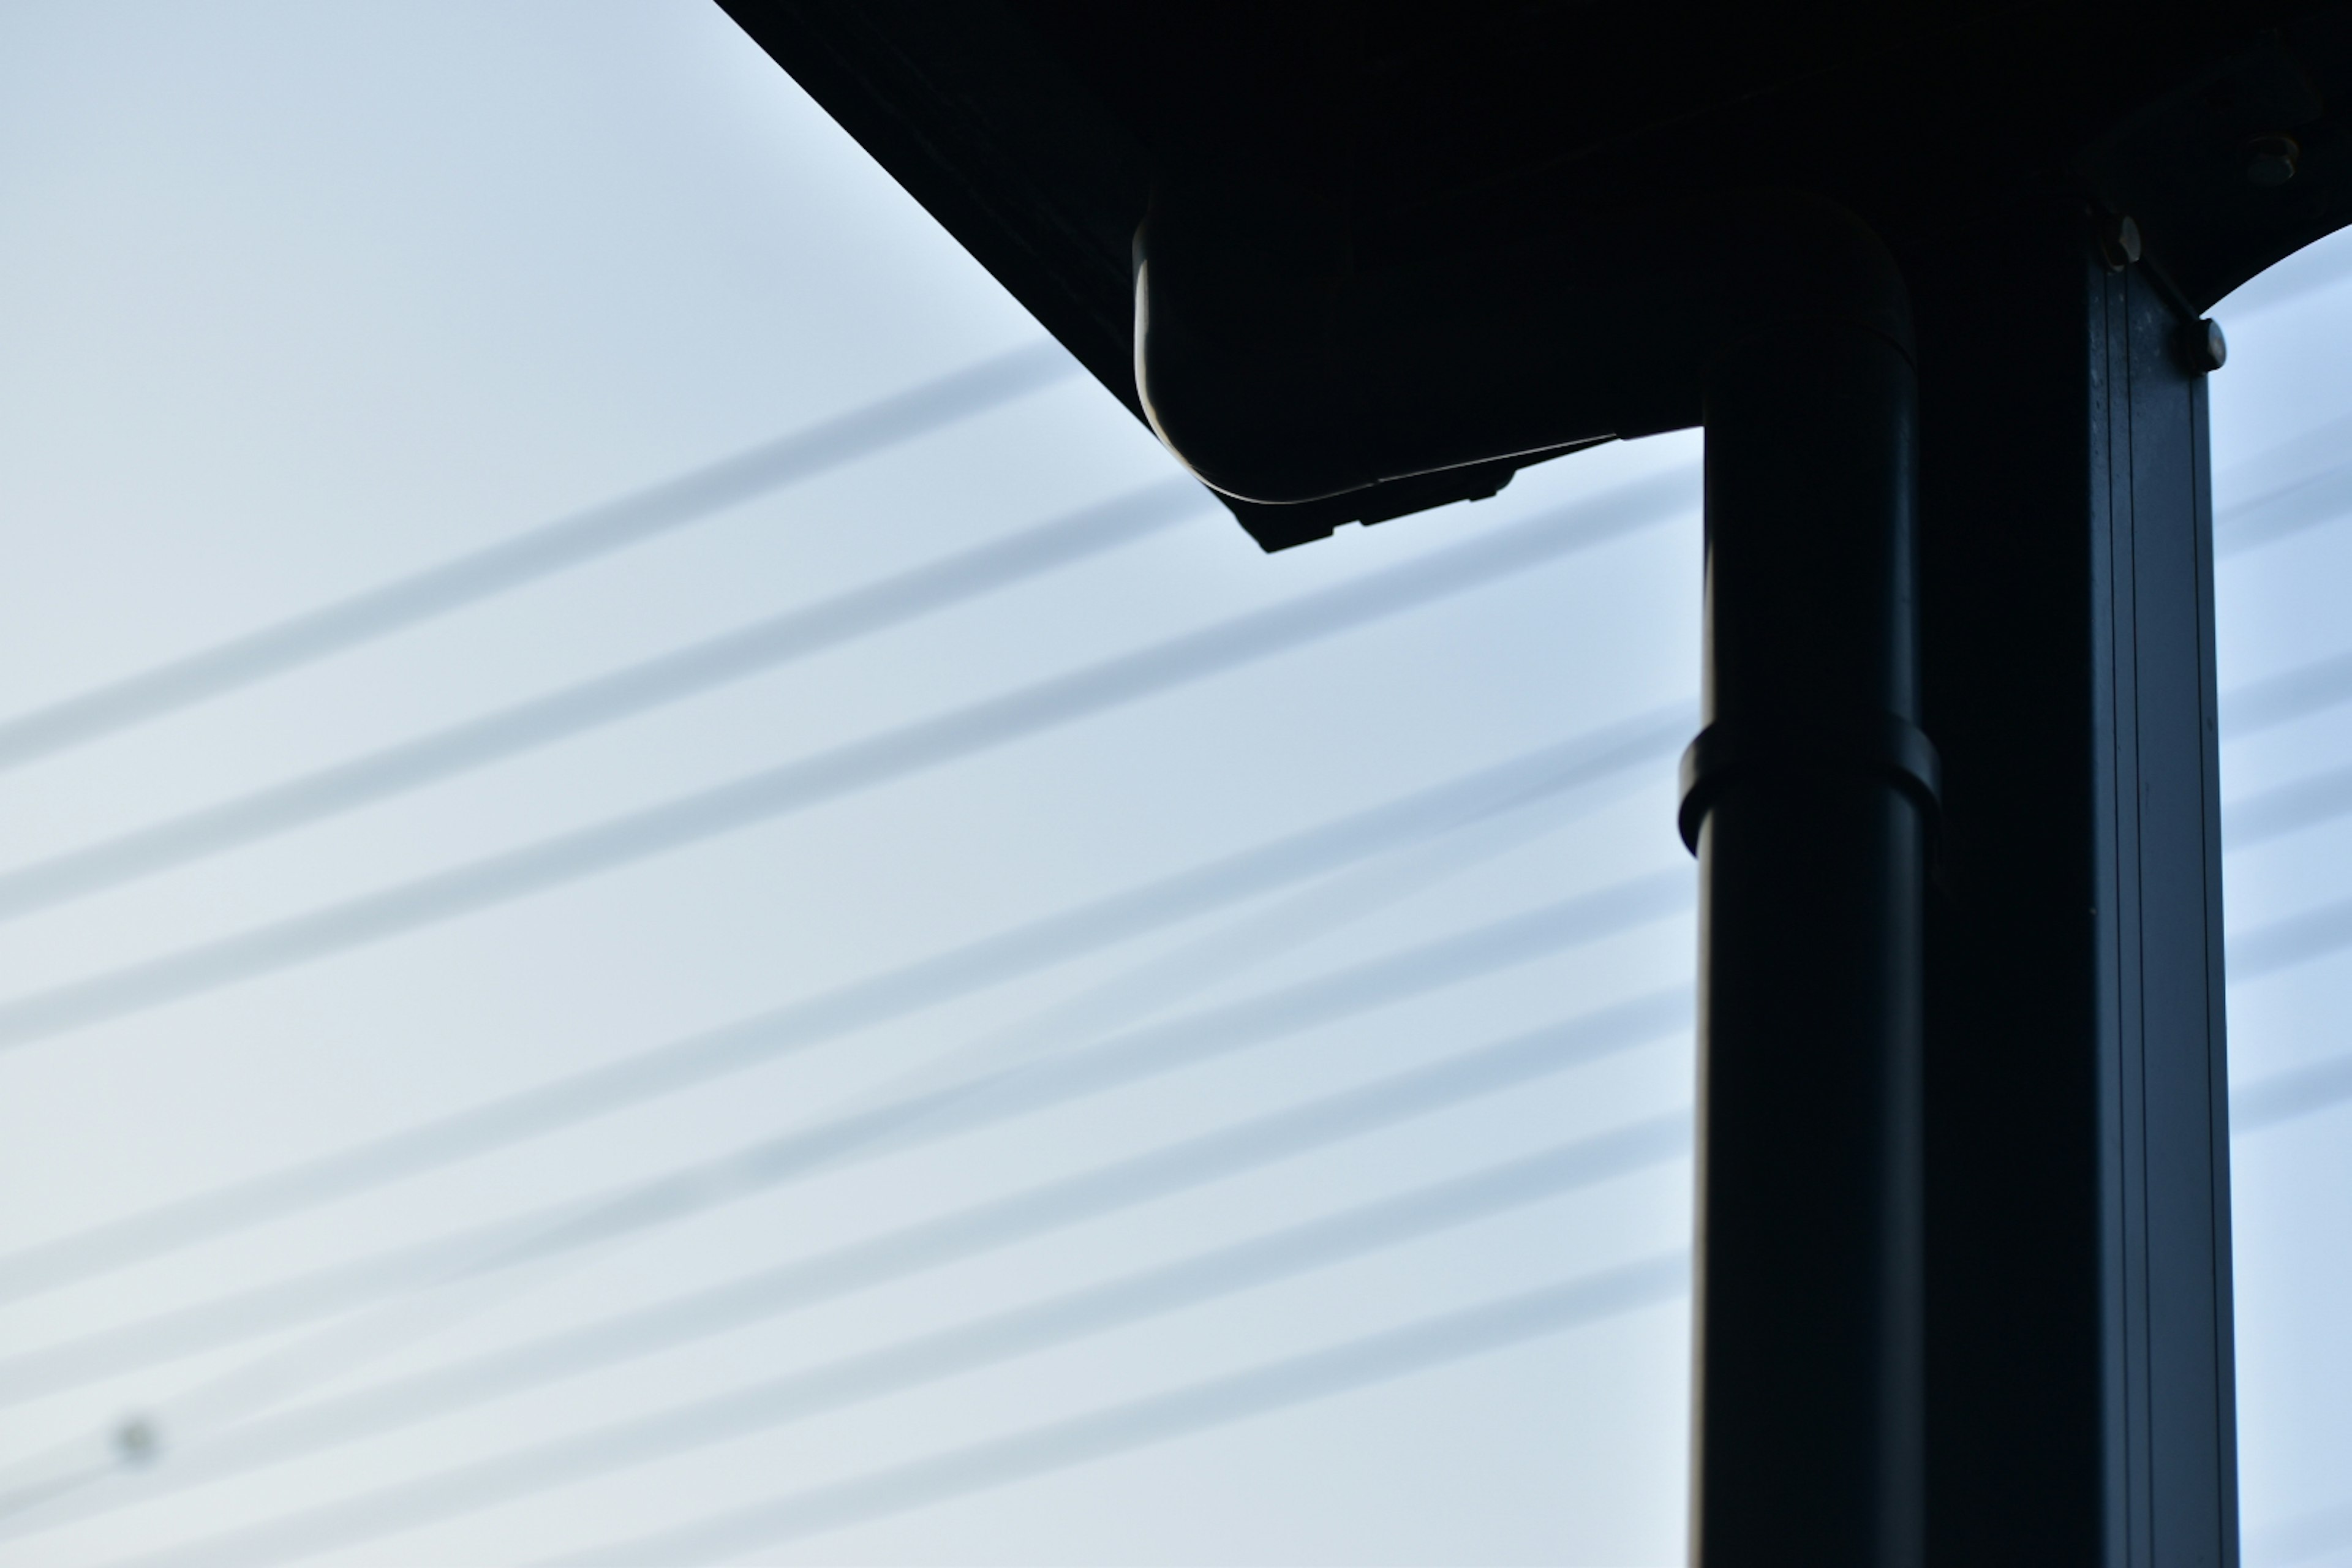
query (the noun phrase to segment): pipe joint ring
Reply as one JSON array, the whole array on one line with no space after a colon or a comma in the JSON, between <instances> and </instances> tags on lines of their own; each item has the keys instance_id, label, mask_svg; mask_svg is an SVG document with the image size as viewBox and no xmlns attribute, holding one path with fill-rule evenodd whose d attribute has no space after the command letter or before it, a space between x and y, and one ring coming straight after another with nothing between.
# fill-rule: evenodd
<instances>
[{"instance_id":1,"label":"pipe joint ring","mask_svg":"<svg viewBox=\"0 0 2352 1568\"><path fill-rule=\"evenodd\" d=\"M1750 721L1718 721L1702 730L1683 754L1680 766L1681 803L1676 822L1685 844L1696 855L1700 827L1707 813L1739 779L1757 775L1875 777L1889 781L1915 802L1932 832L1940 815L1941 763L1936 747L1916 725L1895 713L1879 711Z\"/></svg>"}]
</instances>

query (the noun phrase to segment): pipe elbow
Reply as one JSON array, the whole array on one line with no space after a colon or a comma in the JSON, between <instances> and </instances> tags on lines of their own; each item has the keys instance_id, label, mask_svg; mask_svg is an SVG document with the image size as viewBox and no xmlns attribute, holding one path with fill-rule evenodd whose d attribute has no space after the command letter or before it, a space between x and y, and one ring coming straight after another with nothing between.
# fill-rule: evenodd
<instances>
[{"instance_id":1,"label":"pipe elbow","mask_svg":"<svg viewBox=\"0 0 2352 1568\"><path fill-rule=\"evenodd\" d=\"M1146 418L1163 444L1200 479L1223 494L1259 503L1297 503L1341 494L1370 483L1349 451L1357 414L1336 358L1345 352L1343 288L1327 253L1281 217L1252 227L1169 218L1165 201L1156 200L1135 240L1133 352L1137 390Z\"/></svg>"},{"instance_id":2,"label":"pipe elbow","mask_svg":"<svg viewBox=\"0 0 2352 1568\"><path fill-rule=\"evenodd\" d=\"M1222 493L1255 502L1299 504L1423 474L1619 436L1643 435L1699 424L1711 365L1758 336L1832 325L1860 326L1911 355L1910 312L1899 268L1868 226L1833 202L1799 192L1749 191L1582 226L1541 243L1375 272L1352 268L1339 228L1300 208L1258 201L1247 212L1158 200L1135 238L1133 353L1138 395L1156 434L1194 474Z\"/></svg>"},{"instance_id":3,"label":"pipe elbow","mask_svg":"<svg viewBox=\"0 0 2352 1568\"><path fill-rule=\"evenodd\" d=\"M1875 232L1847 208L1824 197L1800 191L1758 190L1729 193L1676 214L1667 220L1689 244L1706 252L1687 264L1683 286L1703 300L1708 340L1701 348L1702 359L1710 360L1742 337L1786 326L1830 322L1862 328L1890 342L1907 361L1915 356L1908 292L1898 266Z\"/></svg>"}]
</instances>

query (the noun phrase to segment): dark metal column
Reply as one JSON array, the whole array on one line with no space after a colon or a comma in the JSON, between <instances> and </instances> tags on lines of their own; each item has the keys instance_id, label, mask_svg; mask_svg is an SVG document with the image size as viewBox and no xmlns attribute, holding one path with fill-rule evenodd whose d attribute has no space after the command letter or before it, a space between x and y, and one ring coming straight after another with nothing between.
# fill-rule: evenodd
<instances>
[{"instance_id":1,"label":"dark metal column","mask_svg":"<svg viewBox=\"0 0 2352 1568\"><path fill-rule=\"evenodd\" d=\"M1702 880L1699 1344L1694 1560L1708 1567L1907 1568L1921 1559L1920 1062L1925 853L1935 762L1918 733L1913 543L1915 391L1911 363L1886 339L1853 324L1793 323L1747 338L1709 374L1706 424L1706 728L1685 762L1685 836L1695 838Z\"/></svg>"},{"instance_id":2,"label":"dark metal column","mask_svg":"<svg viewBox=\"0 0 2352 1568\"><path fill-rule=\"evenodd\" d=\"M2083 209L2055 207L1985 224L1906 258L1921 347L1924 710L1946 765L1942 844L1929 929L1928 1072L1930 1560L1943 1568L1990 1563L2221 1568L2237 1561L2209 478L2203 381L2178 351L2185 318L2140 268L2109 272Z\"/></svg>"}]
</instances>

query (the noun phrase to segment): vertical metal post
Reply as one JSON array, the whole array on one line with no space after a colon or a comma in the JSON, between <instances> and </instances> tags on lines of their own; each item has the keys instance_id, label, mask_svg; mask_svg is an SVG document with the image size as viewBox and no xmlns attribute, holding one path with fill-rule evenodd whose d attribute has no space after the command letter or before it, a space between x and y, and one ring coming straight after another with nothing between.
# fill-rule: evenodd
<instances>
[{"instance_id":1,"label":"vertical metal post","mask_svg":"<svg viewBox=\"0 0 2352 1568\"><path fill-rule=\"evenodd\" d=\"M1911 363L1887 339L1846 322L1796 322L1747 337L1715 363L1706 392L1706 728L1685 759L1685 832L1699 856L1702 890L1699 1318L1694 1560L1707 1568L1908 1568L1920 1561L1922 1512L1920 1062L1925 860L1936 761L1919 733L1914 548L1916 389Z\"/></svg>"},{"instance_id":2,"label":"vertical metal post","mask_svg":"<svg viewBox=\"0 0 2352 1568\"><path fill-rule=\"evenodd\" d=\"M1963 227L1906 261L1917 323L1922 385L1923 702L1947 770L1942 837L1929 927L1927 1066L1930 1562L1946 1568L1990 1563L2147 1568L2230 1568L2237 1554L2210 503L2204 383L2177 349L2186 320L2141 270L2108 271L2080 207L2058 207Z\"/></svg>"}]
</instances>

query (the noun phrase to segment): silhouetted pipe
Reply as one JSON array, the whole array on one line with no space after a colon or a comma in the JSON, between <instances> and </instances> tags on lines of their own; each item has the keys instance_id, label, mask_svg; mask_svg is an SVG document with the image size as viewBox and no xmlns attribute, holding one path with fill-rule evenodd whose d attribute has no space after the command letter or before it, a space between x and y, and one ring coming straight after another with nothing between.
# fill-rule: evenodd
<instances>
[{"instance_id":1,"label":"silhouetted pipe","mask_svg":"<svg viewBox=\"0 0 2352 1568\"><path fill-rule=\"evenodd\" d=\"M1747 193L1584 228L1506 253L1358 268L1345 225L1307 198L1233 183L1163 190L1136 239L1136 353L1139 393L1160 437L1208 484L1244 500L1292 504L1475 461L1701 424L1707 429L1706 726L1685 757L1682 827L1701 872L1701 1153L1694 1559L1710 1568L1918 1564L1923 1554L1920 1068L1926 841L1937 779L1934 752L1919 731L1913 531L1916 416L1907 301L1897 268L1865 226L1829 202L1792 193Z\"/></svg>"},{"instance_id":2,"label":"silhouetted pipe","mask_svg":"<svg viewBox=\"0 0 2352 1568\"><path fill-rule=\"evenodd\" d=\"M1305 502L1417 474L1610 437L1629 437L1701 424L1707 369L1731 343L1759 333L1843 321L1910 353L1909 312L1900 276L1872 232L1835 204L1797 193L1742 193L1466 260L1452 258L1357 270L1339 223L1277 190L1195 193L1181 186L1160 191L1135 242L1138 392L1157 433L1199 478L1222 492L1258 502Z\"/></svg>"},{"instance_id":3,"label":"silhouetted pipe","mask_svg":"<svg viewBox=\"0 0 2352 1568\"><path fill-rule=\"evenodd\" d=\"M1920 1561L1924 1478L1922 1079L1925 841L1937 764L1919 731L1913 542L1916 397L1911 364L1884 338L1846 323L1814 323L1751 336L1717 360L1707 377L1706 728L1685 758L1684 826L1700 858L1704 1262L1698 1378L1702 1561L1728 1563L1915 1564Z\"/></svg>"}]
</instances>

